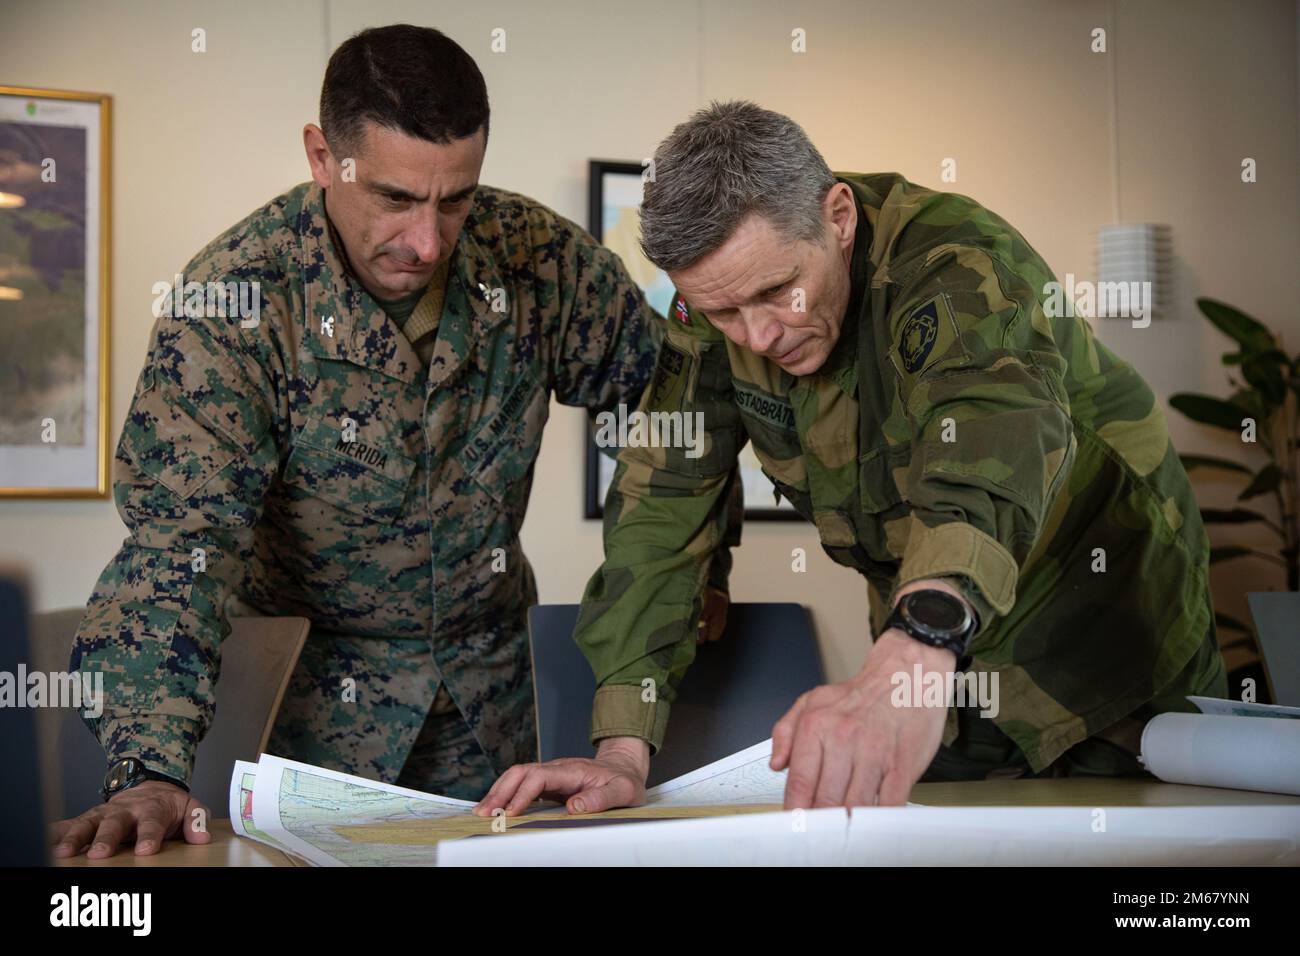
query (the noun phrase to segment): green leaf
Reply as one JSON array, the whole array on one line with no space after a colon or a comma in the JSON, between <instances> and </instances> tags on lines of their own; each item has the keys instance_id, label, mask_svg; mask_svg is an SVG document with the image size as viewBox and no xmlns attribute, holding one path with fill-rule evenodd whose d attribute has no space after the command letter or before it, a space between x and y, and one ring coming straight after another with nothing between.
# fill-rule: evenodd
<instances>
[{"instance_id":1,"label":"green leaf","mask_svg":"<svg viewBox=\"0 0 1300 956\"><path fill-rule=\"evenodd\" d=\"M1227 509L1201 508L1202 520L1208 523L1229 523L1270 522L1267 517L1256 512L1241 508Z\"/></svg>"},{"instance_id":2,"label":"green leaf","mask_svg":"<svg viewBox=\"0 0 1300 956\"><path fill-rule=\"evenodd\" d=\"M1248 415L1255 418L1257 423L1262 425L1267 417L1267 411L1258 393L1251 388L1240 388L1227 398L1228 403L1243 410Z\"/></svg>"},{"instance_id":3,"label":"green leaf","mask_svg":"<svg viewBox=\"0 0 1300 956\"><path fill-rule=\"evenodd\" d=\"M1276 464L1270 463L1263 468L1252 480L1247 487L1238 495L1238 500L1243 500L1272 491L1279 487L1282 477L1282 472Z\"/></svg>"},{"instance_id":4,"label":"green leaf","mask_svg":"<svg viewBox=\"0 0 1300 956\"><path fill-rule=\"evenodd\" d=\"M1216 624L1225 629L1234 630L1249 634L1253 632L1243 623L1237 619L1221 612L1215 611L1215 618Z\"/></svg>"},{"instance_id":5,"label":"green leaf","mask_svg":"<svg viewBox=\"0 0 1300 956\"><path fill-rule=\"evenodd\" d=\"M1254 556L1286 566L1284 561L1275 555L1259 552L1252 549L1239 546L1221 546L1210 549L1209 560L1211 564L1224 560L1228 560L1243 556Z\"/></svg>"},{"instance_id":6,"label":"green leaf","mask_svg":"<svg viewBox=\"0 0 1300 956\"><path fill-rule=\"evenodd\" d=\"M1170 397L1169 404L1176 410L1196 422L1239 432L1242 427L1242 419L1252 413L1241 405L1209 396L1192 393L1178 393Z\"/></svg>"},{"instance_id":7,"label":"green leaf","mask_svg":"<svg viewBox=\"0 0 1300 956\"><path fill-rule=\"evenodd\" d=\"M1244 357L1248 360L1254 360L1271 362L1279 366L1286 371L1290 371L1292 364L1290 360L1283 351L1277 348L1270 348L1262 351L1251 353L1247 353Z\"/></svg>"},{"instance_id":8,"label":"green leaf","mask_svg":"<svg viewBox=\"0 0 1300 956\"><path fill-rule=\"evenodd\" d=\"M1288 372L1292 367L1292 363L1280 349L1272 348L1259 351L1244 350L1237 352L1226 353L1221 356L1221 363L1226 366L1240 365L1246 362L1259 361L1265 361L1283 366Z\"/></svg>"},{"instance_id":9,"label":"green leaf","mask_svg":"<svg viewBox=\"0 0 1300 956\"><path fill-rule=\"evenodd\" d=\"M1211 548L1209 558L1210 563L1214 563L1218 561L1231 559L1253 553L1250 549L1238 546L1221 546Z\"/></svg>"},{"instance_id":10,"label":"green leaf","mask_svg":"<svg viewBox=\"0 0 1300 956\"><path fill-rule=\"evenodd\" d=\"M1241 366L1243 377L1260 395L1270 410L1281 405L1285 399L1286 387L1282 378L1282 372L1275 362L1262 360L1247 356Z\"/></svg>"},{"instance_id":11,"label":"green leaf","mask_svg":"<svg viewBox=\"0 0 1300 956\"><path fill-rule=\"evenodd\" d=\"M1219 645L1221 651L1229 650L1238 647L1254 648L1255 644L1252 634L1250 637L1237 638L1232 641L1225 643Z\"/></svg>"},{"instance_id":12,"label":"green leaf","mask_svg":"<svg viewBox=\"0 0 1300 956\"><path fill-rule=\"evenodd\" d=\"M1215 467L1239 472L1251 475L1251 469L1244 465L1225 459L1211 456L1191 455L1179 455L1180 459L1185 469L1189 471L1197 467Z\"/></svg>"},{"instance_id":13,"label":"green leaf","mask_svg":"<svg viewBox=\"0 0 1300 956\"><path fill-rule=\"evenodd\" d=\"M1266 326L1235 308L1219 301L1207 298L1197 298L1197 305L1210 322L1231 338L1241 344L1244 350L1262 350L1275 346L1273 336Z\"/></svg>"}]
</instances>

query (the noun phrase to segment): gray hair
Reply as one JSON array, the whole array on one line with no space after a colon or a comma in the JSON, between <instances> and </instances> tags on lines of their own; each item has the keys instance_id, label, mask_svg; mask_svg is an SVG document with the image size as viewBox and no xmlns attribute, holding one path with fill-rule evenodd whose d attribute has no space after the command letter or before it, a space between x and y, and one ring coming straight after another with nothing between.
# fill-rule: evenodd
<instances>
[{"instance_id":1,"label":"gray hair","mask_svg":"<svg viewBox=\"0 0 1300 956\"><path fill-rule=\"evenodd\" d=\"M740 222L751 213L765 217L787 241L824 241L822 202L836 181L825 160L800 127L789 118L748 101L739 100L721 103L714 101L674 129L654 152L653 178L646 181L640 210L641 248L650 261L666 272L687 268L725 243Z\"/></svg>"}]
</instances>

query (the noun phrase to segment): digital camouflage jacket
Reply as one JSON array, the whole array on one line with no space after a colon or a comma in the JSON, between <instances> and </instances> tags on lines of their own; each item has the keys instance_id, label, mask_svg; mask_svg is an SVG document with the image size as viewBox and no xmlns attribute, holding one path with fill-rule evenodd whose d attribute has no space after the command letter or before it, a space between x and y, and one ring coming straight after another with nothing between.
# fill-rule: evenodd
<instances>
[{"instance_id":1,"label":"digital camouflage jacket","mask_svg":"<svg viewBox=\"0 0 1300 956\"><path fill-rule=\"evenodd\" d=\"M395 780L442 682L497 771L534 756L535 737L525 611L536 599L535 579L518 541L550 398L595 412L638 402L655 360L659 334L653 315L619 259L571 222L523 196L480 185L455 247L435 352L424 368L403 333L344 267L334 246L320 188L305 183L271 201L209 244L184 269L187 282L257 282L260 289L260 320L246 329L239 317L174 318L171 300L157 322L114 460L114 498L131 533L98 581L76 638L71 667L105 673L106 705L94 728L111 759L136 755L154 770L188 780L195 746L210 722L230 598L263 613L306 616L312 623L309 646L279 714L272 751L388 781Z\"/></svg>"}]
</instances>

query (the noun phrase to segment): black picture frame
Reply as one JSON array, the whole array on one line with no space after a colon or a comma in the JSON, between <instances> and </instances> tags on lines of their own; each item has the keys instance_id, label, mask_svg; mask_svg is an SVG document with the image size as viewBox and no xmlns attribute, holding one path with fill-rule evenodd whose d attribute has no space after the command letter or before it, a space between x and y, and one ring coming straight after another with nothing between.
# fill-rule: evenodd
<instances>
[{"instance_id":1,"label":"black picture frame","mask_svg":"<svg viewBox=\"0 0 1300 956\"><path fill-rule=\"evenodd\" d=\"M639 183L645 167L640 162L593 159L588 163L588 231L599 241L604 242L605 201L611 177L632 177ZM583 513L586 520L601 520L603 516L603 503L607 486L603 470L612 478L613 459L603 454L594 441L594 426L589 425L585 447L583 494ZM763 500L775 500L774 489L756 464L742 463L742 472L746 482L745 521L803 521L802 517L783 499L779 506L754 504L754 498L761 496ZM626 260L630 256L640 256L639 249L610 247ZM624 182L624 193L631 183ZM609 463L602 466L602 459Z\"/></svg>"}]
</instances>

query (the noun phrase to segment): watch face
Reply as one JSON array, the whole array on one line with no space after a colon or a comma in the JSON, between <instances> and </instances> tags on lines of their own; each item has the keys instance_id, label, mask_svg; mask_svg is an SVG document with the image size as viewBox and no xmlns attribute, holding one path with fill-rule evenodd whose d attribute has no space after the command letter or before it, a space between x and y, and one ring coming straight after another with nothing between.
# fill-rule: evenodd
<instances>
[{"instance_id":1,"label":"watch face","mask_svg":"<svg viewBox=\"0 0 1300 956\"><path fill-rule=\"evenodd\" d=\"M135 761L129 758L117 762L110 769L106 778L105 787L109 792L114 792L122 788L133 779L135 772Z\"/></svg>"},{"instance_id":2,"label":"watch face","mask_svg":"<svg viewBox=\"0 0 1300 956\"><path fill-rule=\"evenodd\" d=\"M907 613L918 623L929 629L943 633L960 633L966 626L968 620L966 610L960 601L948 594L938 591L918 591L908 595Z\"/></svg>"}]
</instances>

